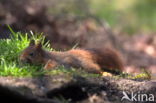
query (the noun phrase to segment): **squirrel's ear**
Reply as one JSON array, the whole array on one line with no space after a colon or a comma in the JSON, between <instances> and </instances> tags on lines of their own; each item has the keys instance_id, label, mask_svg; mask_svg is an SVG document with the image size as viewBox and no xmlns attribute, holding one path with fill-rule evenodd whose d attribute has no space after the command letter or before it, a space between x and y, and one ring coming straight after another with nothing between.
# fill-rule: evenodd
<instances>
[{"instance_id":1,"label":"squirrel's ear","mask_svg":"<svg viewBox=\"0 0 156 103\"><path fill-rule=\"evenodd\" d=\"M31 40L29 44L29 46L34 46L35 44L35 40Z\"/></svg>"},{"instance_id":2,"label":"squirrel's ear","mask_svg":"<svg viewBox=\"0 0 156 103\"><path fill-rule=\"evenodd\" d=\"M37 49L41 49L42 47L42 43L40 41L36 46Z\"/></svg>"}]
</instances>

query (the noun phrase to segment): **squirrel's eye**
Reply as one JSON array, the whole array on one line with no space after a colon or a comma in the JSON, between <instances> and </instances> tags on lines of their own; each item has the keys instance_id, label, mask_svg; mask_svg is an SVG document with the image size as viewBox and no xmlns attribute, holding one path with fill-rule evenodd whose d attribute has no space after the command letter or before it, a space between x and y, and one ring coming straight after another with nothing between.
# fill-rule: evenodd
<instances>
[{"instance_id":1,"label":"squirrel's eye","mask_svg":"<svg viewBox=\"0 0 156 103\"><path fill-rule=\"evenodd\" d=\"M34 56L34 53L31 53L28 55L33 56Z\"/></svg>"}]
</instances>

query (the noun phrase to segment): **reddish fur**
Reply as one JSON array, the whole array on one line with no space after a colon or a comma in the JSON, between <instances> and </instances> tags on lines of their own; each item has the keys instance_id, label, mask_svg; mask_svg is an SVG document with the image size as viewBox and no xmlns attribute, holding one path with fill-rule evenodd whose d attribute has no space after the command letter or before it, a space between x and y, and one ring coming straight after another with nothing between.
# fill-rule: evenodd
<instances>
[{"instance_id":1,"label":"reddish fur","mask_svg":"<svg viewBox=\"0 0 156 103\"><path fill-rule=\"evenodd\" d=\"M49 52L44 50L39 46L30 44L23 52L20 57L20 60L26 62L24 61L29 61L34 64L38 63L43 64L45 64L45 69L50 69L54 68L59 65L63 65L67 67L83 68L84 69L89 72L100 73L102 72L104 68L110 69L114 69L123 70L123 64L118 53L114 50L109 48L99 49L73 49L68 51L62 52L55 52L53 51ZM28 55L32 52L34 52L36 56L35 56L32 58ZM30 60L27 60L28 59Z\"/></svg>"}]
</instances>

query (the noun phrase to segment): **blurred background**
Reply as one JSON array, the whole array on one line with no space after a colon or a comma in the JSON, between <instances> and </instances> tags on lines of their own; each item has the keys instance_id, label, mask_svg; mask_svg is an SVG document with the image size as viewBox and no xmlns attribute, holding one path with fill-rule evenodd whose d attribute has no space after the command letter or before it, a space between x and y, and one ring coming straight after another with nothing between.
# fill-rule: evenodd
<instances>
[{"instance_id":1,"label":"blurred background","mask_svg":"<svg viewBox=\"0 0 156 103\"><path fill-rule=\"evenodd\" d=\"M142 69L145 69L152 73L156 73L156 18L156 0L0 0L0 38L9 38L10 32L5 24L8 24L12 27L14 31L17 31L30 33L31 30L35 33L43 33L50 42L52 47L58 50L67 50L75 46L83 48L99 47L110 46L117 49L122 55L123 59L125 63L125 71L134 73L138 72Z\"/></svg>"}]
</instances>

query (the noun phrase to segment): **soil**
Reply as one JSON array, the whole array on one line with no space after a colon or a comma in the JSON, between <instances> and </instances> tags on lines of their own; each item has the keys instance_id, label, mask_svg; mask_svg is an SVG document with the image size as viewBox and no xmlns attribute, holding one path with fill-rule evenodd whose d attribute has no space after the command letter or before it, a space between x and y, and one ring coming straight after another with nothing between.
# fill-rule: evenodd
<instances>
[{"instance_id":1,"label":"soil","mask_svg":"<svg viewBox=\"0 0 156 103\"><path fill-rule=\"evenodd\" d=\"M34 97L38 99L55 101L59 103L64 103L62 100L66 101L70 103L132 103L132 101L125 100L121 101L121 99L123 96L123 91L127 93L128 96L130 96L132 92L138 94L136 93L145 94L151 94L155 96L156 96L156 80L146 81L145 80L139 81L124 79L118 79L107 77L91 77L71 76L73 77L66 75L58 75L56 76L48 76L32 78L17 78L1 77L0 80L0 84L6 87L15 92L17 92L26 97ZM150 103L148 102L150 101L142 102L137 101L134 103ZM150 102L151 103L155 103L155 100L154 102Z\"/></svg>"}]
</instances>

